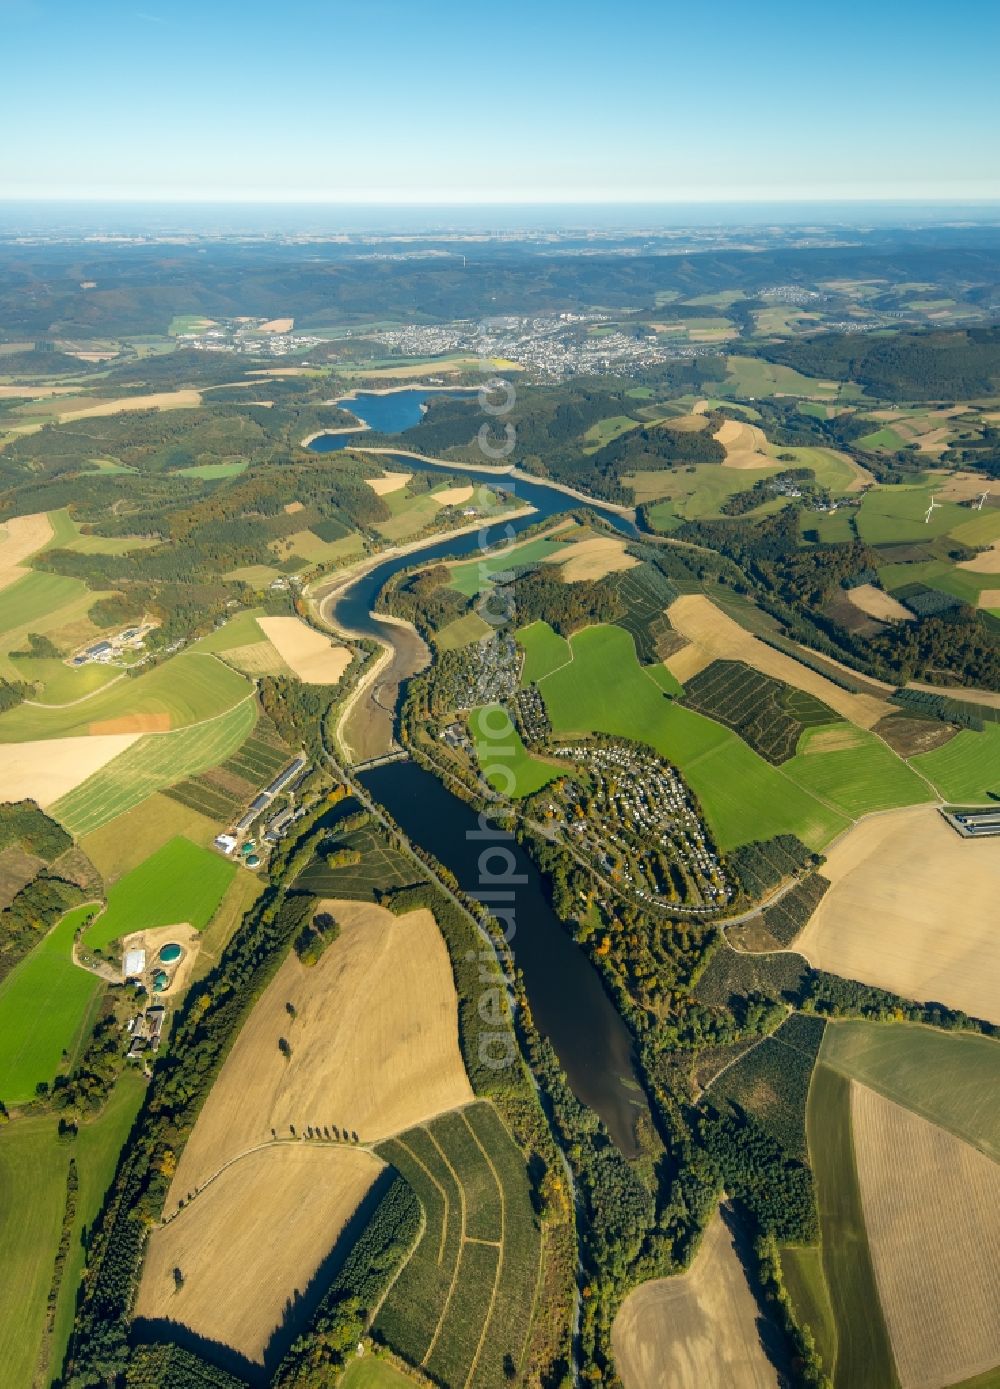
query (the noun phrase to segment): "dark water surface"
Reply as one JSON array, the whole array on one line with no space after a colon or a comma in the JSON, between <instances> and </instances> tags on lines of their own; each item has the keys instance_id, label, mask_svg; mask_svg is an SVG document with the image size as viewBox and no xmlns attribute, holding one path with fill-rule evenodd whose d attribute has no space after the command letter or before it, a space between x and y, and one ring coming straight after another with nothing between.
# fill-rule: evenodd
<instances>
[{"instance_id":1,"label":"dark water surface","mask_svg":"<svg viewBox=\"0 0 1000 1389\"><path fill-rule=\"evenodd\" d=\"M430 394L451 394L452 392L429 392L425 389L417 388L382 394L360 391L351 396L338 398L334 403L366 423L370 430L386 434L399 433L418 424L422 417L424 407ZM355 444L363 443L363 439L357 431L352 433L319 435L309 446L313 451L323 453L337 451Z\"/></svg>"},{"instance_id":2,"label":"dark water surface","mask_svg":"<svg viewBox=\"0 0 1000 1389\"><path fill-rule=\"evenodd\" d=\"M594 967L552 911L540 874L529 856L514 842L502 841L513 856L519 881L513 886L516 932L511 943L537 1027L552 1043L575 1093L602 1117L619 1148L629 1157L637 1153L636 1122L648 1108L636 1075L631 1036ZM448 471L506 492L533 508L532 512L461 535L432 540L418 550L388 559L352 583L334 600L329 615L340 628L384 641L394 648L399 629L380 621L372 611L377 596L390 577L410 566L466 557L512 543L523 530L584 503L545 483L500 475L493 469L456 465ZM399 762L365 772L360 776L373 798L382 803L412 841L426 849L453 873L465 892L477 897L482 891L480 855L485 845L498 841L468 837L480 827L476 813L444 787L438 779L412 762ZM426 392L415 391L345 402L379 429L389 433L388 419L404 419L397 430L417 421ZM587 504L624 535L636 535L634 523L595 502ZM356 436L320 436L310 447L326 453L364 440ZM444 472L440 468L408 456L383 456L382 460L410 471ZM387 401L398 414L368 414L372 399L378 412Z\"/></svg>"},{"instance_id":3,"label":"dark water surface","mask_svg":"<svg viewBox=\"0 0 1000 1389\"><path fill-rule=\"evenodd\" d=\"M637 1154L635 1123L647 1107L636 1077L631 1036L591 963L560 922L548 902L541 876L529 855L514 841L488 831L483 838L477 813L451 793L433 774L406 760L363 772L359 778L375 800L381 803L412 841L424 848L452 871L464 891L477 898L494 891L503 897L483 899L494 911L513 910L512 949L522 975L535 1024L553 1045L576 1095L601 1115L618 1147L629 1157ZM490 856L488 850L500 845L503 856Z\"/></svg>"}]
</instances>

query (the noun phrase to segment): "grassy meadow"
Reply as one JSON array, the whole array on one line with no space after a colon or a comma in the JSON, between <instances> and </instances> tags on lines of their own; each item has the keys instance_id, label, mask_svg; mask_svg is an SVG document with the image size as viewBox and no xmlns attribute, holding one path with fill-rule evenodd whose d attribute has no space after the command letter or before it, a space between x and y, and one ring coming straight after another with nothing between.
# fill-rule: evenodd
<instances>
[{"instance_id":1,"label":"grassy meadow","mask_svg":"<svg viewBox=\"0 0 1000 1389\"><path fill-rule=\"evenodd\" d=\"M862 540L871 545L924 541L947 534L969 518L970 512L951 501L939 502L926 522L925 517L932 498L938 489L931 483L916 486L902 485L874 488L864 496L857 517L858 532Z\"/></svg>"},{"instance_id":2,"label":"grassy meadow","mask_svg":"<svg viewBox=\"0 0 1000 1389\"><path fill-rule=\"evenodd\" d=\"M155 792L217 765L236 752L253 730L257 717L255 700L245 699L227 712L213 719L168 734L151 734L142 738L54 804L50 812L75 836L88 834L142 803Z\"/></svg>"},{"instance_id":3,"label":"grassy meadow","mask_svg":"<svg viewBox=\"0 0 1000 1389\"><path fill-rule=\"evenodd\" d=\"M539 685L555 734L601 732L649 743L666 759L678 767L700 801L716 841L723 850L785 832L796 834L812 847L822 847L847 826L847 820L761 758L734 733L700 714L676 704L661 684L639 665L631 635L615 626L593 626L575 634L570 641L573 661L541 680Z\"/></svg>"},{"instance_id":4,"label":"grassy meadow","mask_svg":"<svg viewBox=\"0 0 1000 1389\"><path fill-rule=\"evenodd\" d=\"M253 687L240 675L210 655L184 652L138 676L121 679L85 700L67 707L44 707L22 704L0 716L0 742L17 742L85 735L89 733L142 731L142 723L162 722L164 731L181 728L214 718L247 698ZM132 728L122 725L126 720L135 720Z\"/></svg>"},{"instance_id":5,"label":"grassy meadow","mask_svg":"<svg viewBox=\"0 0 1000 1389\"><path fill-rule=\"evenodd\" d=\"M955 803L989 803L993 796L1000 795L1000 724L987 724L982 732L964 729L942 746L912 758L913 765L936 786L946 800Z\"/></svg>"},{"instance_id":6,"label":"grassy meadow","mask_svg":"<svg viewBox=\"0 0 1000 1389\"><path fill-rule=\"evenodd\" d=\"M19 1119L0 1131L0 1186L5 1198L0 1204L0 1246L5 1254L0 1266L0 1354L3 1358L5 1383L16 1389L36 1384L47 1384L60 1365L69 1339L79 1282L85 1263L84 1235L96 1217L113 1176L119 1153L145 1093L145 1082L136 1071L123 1073L99 1116L82 1121L75 1143L66 1144L57 1137L57 1119L51 1115ZM78 1176L76 1207L50 1338L45 1335L46 1310L66 1202L66 1181L71 1156L75 1158Z\"/></svg>"},{"instance_id":7,"label":"grassy meadow","mask_svg":"<svg viewBox=\"0 0 1000 1389\"><path fill-rule=\"evenodd\" d=\"M837 739L851 739L852 746L823 751L823 740L830 728L808 728L801 735L796 756L784 764L783 771L797 784L852 818L872 812L931 801L935 795L930 786L875 735L860 729L843 730L839 724L835 727Z\"/></svg>"},{"instance_id":8,"label":"grassy meadow","mask_svg":"<svg viewBox=\"0 0 1000 1389\"><path fill-rule=\"evenodd\" d=\"M834 1389L900 1389L879 1297L865 1227L852 1138L849 1079L819 1063L814 1072L807 1112L807 1130L810 1156L815 1176L820 1221L823 1270L837 1327L837 1354L833 1375Z\"/></svg>"},{"instance_id":9,"label":"grassy meadow","mask_svg":"<svg viewBox=\"0 0 1000 1389\"><path fill-rule=\"evenodd\" d=\"M38 1082L51 1082L62 1066L64 1053L73 1058L82 1044L97 999L103 988L102 980L73 963L72 953L75 932L97 913L98 906L92 903L69 911L0 984L0 1101L17 1104L33 1099Z\"/></svg>"},{"instance_id":10,"label":"grassy meadow","mask_svg":"<svg viewBox=\"0 0 1000 1389\"><path fill-rule=\"evenodd\" d=\"M469 727L474 740L477 758L489 784L500 795L519 798L532 794L561 774L561 769L530 755L509 716L502 706L495 704L471 711Z\"/></svg>"},{"instance_id":11,"label":"grassy meadow","mask_svg":"<svg viewBox=\"0 0 1000 1389\"><path fill-rule=\"evenodd\" d=\"M979 1034L944 1032L920 1025L903 1022L884 1024L853 1020L837 1020L827 1026L819 1057L825 1066L868 1086L978 1148L996 1161L1000 1161L1000 1111L995 1098L1000 1088L1000 1041Z\"/></svg>"},{"instance_id":12,"label":"grassy meadow","mask_svg":"<svg viewBox=\"0 0 1000 1389\"><path fill-rule=\"evenodd\" d=\"M452 566L449 582L451 587L470 597L490 587L494 576L520 567L535 564L561 549L558 541L543 537L510 547L503 547L484 553L480 558Z\"/></svg>"},{"instance_id":13,"label":"grassy meadow","mask_svg":"<svg viewBox=\"0 0 1000 1389\"><path fill-rule=\"evenodd\" d=\"M539 620L519 629L515 633L516 638L524 650L525 656L521 680L522 688L543 679L571 659L570 647L566 640L552 629L546 622Z\"/></svg>"},{"instance_id":14,"label":"grassy meadow","mask_svg":"<svg viewBox=\"0 0 1000 1389\"><path fill-rule=\"evenodd\" d=\"M117 882L108 892L107 908L93 923L86 933L86 943L92 948L102 948L135 931L186 922L199 931L207 926L237 870L237 865L211 850L200 847L179 836L168 843Z\"/></svg>"}]
</instances>

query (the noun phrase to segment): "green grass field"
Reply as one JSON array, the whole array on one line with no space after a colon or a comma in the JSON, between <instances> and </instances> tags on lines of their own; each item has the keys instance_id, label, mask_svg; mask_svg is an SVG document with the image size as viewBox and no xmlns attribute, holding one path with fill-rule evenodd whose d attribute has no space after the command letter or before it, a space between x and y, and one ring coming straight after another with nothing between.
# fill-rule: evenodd
<instances>
[{"instance_id":1,"label":"green grass field","mask_svg":"<svg viewBox=\"0 0 1000 1389\"><path fill-rule=\"evenodd\" d=\"M91 603L97 599L79 580L66 576L38 571L28 573L0 593L0 635L26 629L39 630L38 621L50 618L67 605L82 597L89 597Z\"/></svg>"},{"instance_id":2,"label":"green grass field","mask_svg":"<svg viewBox=\"0 0 1000 1389\"><path fill-rule=\"evenodd\" d=\"M167 330L169 336L174 337L179 335L196 333L211 325L212 320L198 314L189 313L174 315Z\"/></svg>"},{"instance_id":3,"label":"green grass field","mask_svg":"<svg viewBox=\"0 0 1000 1389\"><path fill-rule=\"evenodd\" d=\"M972 1033L944 1032L912 1023L873 1023L856 1020L830 1022L826 1030L820 1056L823 1063L839 1073L859 1081L978 1148L993 1160L1000 1161L1000 1109L995 1102L1000 1089L1000 1041Z\"/></svg>"},{"instance_id":4,"label":"green grass field","mask_svg":"<svg viewBox=\"0 0 1000 1389\"><path fill-rule=\"evenodd\" d=\"M583 452L588 453L594 452L630 430L638 427L638 421L627 415L619 415L609 417L594 424L582 435Z\"/></svg>"},{"instance_id":5,"label":"green grass field","mask_svg":"<svg viewBox=\"0 0 1000 1389\"><path fill-rule=\"evenodd\" d=\"M637 503L654 502L648 509L651 524L657 529L666 531L676 527L677 518L690 520L722 517L721 506L733 494L747 490L755 482L781 471L782 465L775 463L773 469L762 467L751 471L733 468L720 464L701 464L685 469L639 471L622 477L623 484L632 488ZM787 499L776 496L747 514L755 517L770 514L788 504Z\"/></svg>"},{"instance_id":6,"label":"green grass field","mask_svg":"<svg viewBox=\"0 0 1000 1389\"><path fill-rule=\"evenodd\" d=\"M6 1104L26 1102L34 1096L38 1082L51 1082L62 1065L64 1051L72 1058L79 1049L93 1005L103 986L99 978L74 964L71 951L76 930L95 914L99 907L93 904L73 909L64 916L0 984L0 1097Z\"/></svg>"},{"instance_id":7,"label":"green grass field","mask_svg":"<svg viewBox=\"0 0 1000 1389\"><path fill-rule=\"evenodd\" d=\"M98 870L107 886L136 867L170 840L180 835L197 844L208 847L218 832L217 824L200 812L167 795L155 793L144 801L114 820L79 839L79 846Z\"/></svg>"},{"instance_id":8,"label":"green grass field","mask_svg":"<svg viewBox=\"0 0 1000 1389\"><path fill-rule=\"evenodd\" d=\"M353 1358L338 1383L338 1389L412 1389L416 1381L403 1374L384 1359L366 1355L363 1359Z\"/></svg>"},{"instance_id":9,"label":"green grass field","mask_svg":"<svg viewBox=\"0 0 1000 1389\"><path fill-rule=\"evenodd\" d=\"M213 851L197 846L179 835L118 881L108 892L106 909L85 933L86 943L92 948L103 947L133 931L186 922L199 931L207 926L237 870L237 865Z\"/></svg>"},{"instance_id":10,"label":"green grass field","mask_svg":"<svg viewBox=\"0 0 1000 1389\"><path fill-rule=\"evenodd\" d=\"M947 560L932 560L908 564L896 563L880 566L878 570L879 580L888 593L894 593L908 585L916 583L950 594L973 606L977 606L981 590L997 586L997 576L963 569Z\"/></svg>"},{"instance_id":11,"label":"green grass field","mask_svg":"<svg viewBox=\"0 0 1000 1389\"><path fill-rule=\"evenodd\" d=\"M827 400L835 399L839 393L838 383L806 377L791 368L759 358L731 356L727 358L727 372L726 387L739 396L763 397L779 394Z\"/></svg>"},{"instance_id":12,"label":"green grass field","mask_svg":"<svg viewBox=\"0 0 1000 1389\"><path fill-rule=\"evenodd\" d=\"M451 622L436 632L434 639L436 646L441 650L455 650L470 644L491 633L495 629L475 612L469 612Z\"/></svg>"},{"instance_id":13,"label":"green grass field","mask_svg":"<svg viewBox=\"0 0 1000 1389\"><path fill-rule=\"evenodd\" d=\"M76 644L92 639L96 631L87 614L96 601L107 594L88 589L81 581L61 575L32 570L0 593L0 674L8 679L30 679L26 662L11 660L10 651L25 650L28 632L50 636L61 649L73 649ZM78 692L86 693L86 687L80 685ZM66 674L72 673L64 667Z\"/></svg>"},{"instance_id":14,"label":"green grass field","mask_svg":"<svg viewBox=\"0 0 1000 1389\"><path fill-rule=\"evenodd\" d=\"M806 844L819 849L849 823L766 762L731 731L693 711L677 705L637 661L631 635L614 626L595 626L576 633L571 640L572 662L541 681L540 688L555 733L603 732L648 743L679 768L701 803L717 843L725 850L754 839L765 839L784 832L797 834Z\"/></svg>"},{"instance_id":15,"label":"green grass field","mask_svg":"<svg viewBox=\"0 0 1000 1389\"><path fill-rule=\"evenodd\" d=\"M844 494L858 474L846 456L831 448L806 446L772 446L772 454L791 455L795 462L782 465L788 467L797 466L811 469L814 473L818 484L834 494Z\"/></svg>"},{"instance_id":16,"label":"green grass field","mask_svg":"<svg viewBox=\"0 0 1000 1389\"><path fill-rule=\"evenodd\" d=\"M934 793L924 780L883 742L872 734L860 729L849 732L837 727L838 736L853 737L854 746L834 751L809 751L827 733L828 729L807 729L801 734L796 755L782 769L796 783L853 819L870 812L933 801Z\"/></svg>"},{"instance_id":17,"label":"green grass field","mask_svg":"<svg viewBox=\"0 0 1000 1389\"><path fill-rule=\"evenodd\" d=\"M952 537L967 545L975 547L991 545L1000 538L1000 509L994 508L967 512L968 519L953 528L950 533Z\"/></svg>"},{"instance_id":18,"label":"green grass field","mask_svg":"<svg viewBox=\"0 0 1000 1389\"><path fill-rule=\"evenodd\" d=\"M0 716L0 742L16 742L84 735L93 731L94 726L134 715L166 718L173 730L214 718L246 698L252 689L249 681L212 656L195 653L180 653L165 663L141 675L116 682L78 704L61 708L23 704Z\"/></svg>"},{"instance_id":19,"label":"green grass field","mask_svg":"<svg viewBox=\"0 0 1000 1389\"><path fill-rule=\"evenodd\" d=\"M67 1173L70 1152L56 1140L56 1118L48 1117L17 1121L0 1131L0 1244L4 1254L0 1266L0 1349L4 1379L14 1389L31 1389L44 1331L47 1299L65 1206Z\"/></svg>"},{"instance_id":20,"label":"green grass field","mask_svg":"<svg viewBox=\"0 0 1000 1389\"><path fill-rule=\"evenodd\" d=\"M561 770L530 755L524 745L520 735L502 706L495 704L471 711L469 723L480 767L492 788L503 796L518 798L531 794L562 774Z\"/></svg>"},{"instance_id":21,"label":"green grass field","mask_svg":"<svg viewBox=\"0 0 1000 1389\"><path fill-rule=\"evenodd\" d=\"M515 633L516 639L524 649L525 655L521 684L525 687L539 681L570 660L571 654L569 646L565 639L554 631L546 622L539 620L519 629Z\"/></svg>"},{"instance_id":22,"label":"green grass field","mask_svg":"<svg viewBox=\"0 0 1000 1389\"><path fill-rule=\"evenodd\" d=\"M129 1071L121 1077L99 1117L82 1122L74 1145L59 1142L56 1118L50 1115L16 1120L0 1132L0 1247L5 1255L0 1263L0 1346L4 1381L14 1389L27 1389L34 1383L47 1384L59 1367L66 1347L85 1258L83 1233L93 1223L112 1178L120 1150L146 1090L139 1074ZM61 1282L52 1337L45 1346L46 1307L65 1208L67 1171L71 1154L76 1159L79 1182L75 1216Z\"/></svg>"},{"instance_id":23,"label":"green grass field","mask_svg":"<svg viewBox=\"0 0 1000 1389\"><path fill-rule=\"evenodd\" d=\"M229 461L220 463L196 465L177 470L178 475L208 481L229 478L240 474L245 471L248 465L248 459L234 459Z\"/></svg>"},{"instance_id":24,"label":"green grass field","mask_svg":"<svg viewBox=\"0 0 1000 1389\"><path fill-rule=\"evenodd\" d=\"M913 766L932 781L946 800L956 803L989 802L991 795L1000 795L1000 724L987 724L982 732L965 729L941 747L912 758Z\"/></svg>"},{"instance_id":25,"label":"green grass field","mask_svg":"<svg viewBox=\"0 0 1000 1389\"><path fill-rule=\"evenodd\" d=\"M154 546L160 543L159 539L147 536L106 536L84 533L70 515L68 510L64 508L47 513L53 529L53 537L43 549L66 549L83 554L98 554L119 555Z\"/></svg>"},{"instance_id":26,"label":"green grass field","mask_svg":"<svg viewBox=\"0 0 1000 1389\"><path fill-rule=\"evenodd\" d=\"M836 1361L838 1337L835 1319L823 1270L821 1249L817 1246L802 1247L786 1247L780 1250L781 1271L799 1324L810 1329L825 1367L832 1367Z\"/></svg>"},{"instance_id":27,"label":"green grass field","mask_svg":"<svg viewBox=\"0 0 1000 1389\"><path fill-rule=\"evenodd\" d=\"M545 538L540 538L511 547L505 547L483 554L480 558L454 566L451 571L450 586L470 597L490 586L494 575L539 562L560 549L559 542Z\"/></svg>"},{"instance_id":28,"label":"green grass field","mask_svg":"<svg viewBox=\"0 0 1000 1389\"><path fill-rule=\"evenodd\" d=\"M671 518L697 519L722 517L722 504L734 494L745 491L758 481L773 475L794 464L778 462L777 455L794 455L795 465L812 469L819 484L837 495L845 492L857 474L846 458L834 450L821 447L782 447L769 450L775 461L771 468L740 469L718 464L701 464L683 468L641 471L623 476L624 484L632 488L637 502L654 502L649 509L651 523L658 529L669 531ZM784 497L773 497L747 515L762 516L780 509L789 503ZM804 525L811 525L825 519L817 514L804 514Z\"/></svg>"},{"instance_id":29,"label":"green grass field","mask_svg":"<svg viewBox=\"0 0 1000 1389\"><path fill-rule=\"evenodd\" d=\"M814 1071L807 1112L809 1150L815 1177L821 1230L822 1263L837 1329L837 1356L833 1376L835 1389L898 1389L898 1379L879 1299L865 1228L853 1146L850 1109L850 1081L820 1063Z\"/></svg>"},{"instance_id":30,"label":"green grass field","mask_svg":"<svg viewBox=\"0 0 1000 1389\"><path fill-rule=\"evenodd\" d=\"M49 705L61 705L86 697L103 688L121 675L121 671L107 666L92 664L74 668L58 658L20 658L10 663L10 673L26 683L34 683L42 687L32 698L39 703Z\"/></svg>"},{"instance_id":31,"label":"green grass field","mask_svg":"<svg viewBox=\"0 0 1000 1389\"><path fill-rule=\"evenodd\" d=\"M395 541L405 540L419 533L436 521L441 509L430 492L420 492L412 496L405 488L396 492L386 494L383 499L392 514L387 521L374 523L374 528L387 539Z\"/></svg>"},{"instance_id":32,"label":"green grass field","mask_svg":"<svg viewBox=\"0 0 1000 1389\"><path fill-rule=\"evenodd\" d=\"M800 529L802 533L813 530L817 532L820 542L825 544L848 543L856 539L852 524L852 517L856 514L855 510L842 508L833 513L800 512Z\"/></svg>"},{"instance_id":33,"label":"green grass field","mask_svg":"<svg viewBox=\"0 0 1000 1389\"><path fill-rule=\"evenodd\" d=\"M889 427L883 427L861 437L857 441L859 447L868 451L880 451L897 452L906 446L906 441L896 431Z\"/></svg>"},{"instance_id":34,"label":"green grass field","mask_svg":"<svg viewBox=\"0 0 1000 1389\"><path fill-rule=\"evenodd\" d=\"M247 699L219 717L173 733L145 736L49 808L51 812L75 837L92 832L139 804L156 792L217 765L236 752L253 730L257 717L256 700Z\"/></svg>"},{"instance_id":35,"label":"green grass field","mask_svg":"<svg viewBox=\"0 0 1000 1389\"><path fill-rule=\"evenodd\" d=\"M192 652L220 654L234 648L253 644L267 640L256 619L264 614L262 609L251 609L237 614L229 619L225 624L197 641L191 648Z\"/></svg>"},{"instance_id":36,"label":"green grass field","mask_svg":"<svg viewBox=\"0 0 1000 1389\"><path fill-rule=\"evenodd\" d=\"M937 505L926 523L925 518L932 497L938 489L933 483L915 486L901 485L874 488L865 495L857 515L859 536L868 544L875 545L928 540L948 533L956 526L969 519L969 511L948 500Z\"/></svg>"}]
</instances>

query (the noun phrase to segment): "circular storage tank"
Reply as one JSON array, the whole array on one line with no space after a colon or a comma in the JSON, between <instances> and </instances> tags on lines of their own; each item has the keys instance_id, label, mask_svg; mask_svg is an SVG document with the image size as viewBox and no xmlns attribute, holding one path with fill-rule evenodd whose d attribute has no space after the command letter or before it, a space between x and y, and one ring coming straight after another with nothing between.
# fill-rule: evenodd
<instances>
[{"instance_id":1,"label":"circular storage tank","mask_svg":"<svg viewBox=\"0 0 1000 1389\"><path fill-rule=\"evenodd\" d=\"M176 963L181 957L182 953L182 947L176 943L168 943L162 947L159 953L159 958L162 963L167 964Z\"/></svg>"},{"instance_id":2,"label":"circular storage tank","mask_svg":"<svg viewBox=\"0 0 1000 1389\"><path fill-rule=\"evenodd\" d=\"M159 969L153 977L152 986L154 992L161 992L166 989L169 982L168 976L165 971Z\"/></svg>"}]
</instances>

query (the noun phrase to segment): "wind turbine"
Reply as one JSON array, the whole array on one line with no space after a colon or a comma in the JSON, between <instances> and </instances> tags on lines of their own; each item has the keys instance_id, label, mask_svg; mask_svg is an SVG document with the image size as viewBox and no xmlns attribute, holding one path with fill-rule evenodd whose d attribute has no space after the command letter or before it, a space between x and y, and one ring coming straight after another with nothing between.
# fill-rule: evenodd
<instances>
[{"instance_id":1,"label":"wind turbine","mask_svg":"<svg viewBox=\"0 0 1000 1389\"><path fill-rule=\"evenodd\" d=\"M985 502L990 495L990 491L987 490L979 496L978 501L974 504L973 509L981 511Z\"/></svg>"},{"instance_id":2,"label":"wind turbine","mask_svg":"<svg viewBox=\"0 0 1000 1389\"><path fill-rule=\"evenodd\" d=\"M937 502L935 498L932 495L928 509L925 516L925 524L929 523L933 509L940 508L941 504Z\"/></svg>"}]
</instances>

